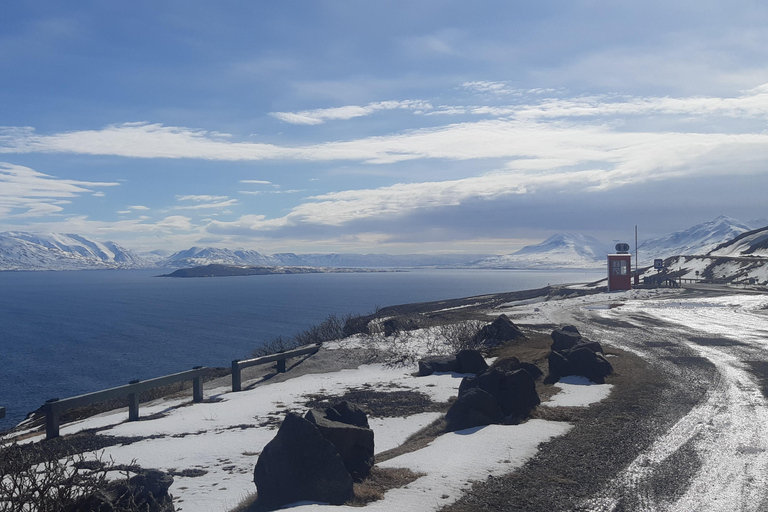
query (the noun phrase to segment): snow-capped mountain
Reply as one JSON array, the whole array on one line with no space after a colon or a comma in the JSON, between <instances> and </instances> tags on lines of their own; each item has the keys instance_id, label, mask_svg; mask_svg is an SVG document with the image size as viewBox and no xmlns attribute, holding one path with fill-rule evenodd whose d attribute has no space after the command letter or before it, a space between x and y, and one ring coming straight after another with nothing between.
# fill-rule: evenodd
<instances>
[{"instance_id":1,"label":"snow-capped mountain","mask_svg":"<svg viewBox=\"0 0 768 512\"><path fill-rule=\"evenodd\" d=\"M566 233L553 235L541 243L524 247L515 253L487 258L472 263L472 267L489 268L593 268L605 266L605 256L608 252L607 247L603 243L592 237L579 234Z\"/></svg>"},{"instance_id":2,"label":"snow-capped mountain","mask_svg":"<svg viewBox=\"0 0 768 512\"><path fill-rule=\"evenodd\" d=\"M732 240L717 246L709 253L709 256L748 257L768 257L768 226L743 233Z\"/></svg>"},{"instance_id":3,"label":"snow-capped mountain","mask_svg":"<svg viewBox=\"0 0 768 512\"><path fill-rule=\"evenodd\" d=\"M166 267L179 268L201 266L213 264L236 265L282 265L280 259L251 250L237 250L223 249L211 247L192 247L188 249L173 254L159 264Z\"/></svg>"},{"instance_id":4,"label":"snow-capped mountain","mask_svg":"<svg viewBox=\"0 0 768 512\"><path fill-rule=\"evenodd\" d=\"M64 270L126 268L142 268L153 266L141 257L113 242L100 242L80 235L55 233L37 234L25 232L0 232L0 270Z\"/></svg>"},{"instance_id":5,"label":"snow-capped mountain","mask_svg":"<svg viewBox=\"0 0 768 512\"><path fill-rule=\"evenodd\" d=\"M649 264L656 258L664 259L668 257L679 255L704 255L719 245L751 230L751 227L735 219L724 216L720 216L712 221L699 224L685 230L673 232L661 237L647 240L638 246L639 257L641 264Z\"/></svg>"},{"instance_id":6,"label":"snow-capped mountain","mask_svg":"<svg viewBox=\"0 0 768 512\"><path fill-rule=\"evenodd\" d=\"M176 253L157 264L166 267L181 268L214 264L235 265L245 265L331 267L405 267L463 265L484 255L428 255L348 254L325 254L315 253L305 254L285 253L265 254L250 250L234 250L209 247L194 247Z\"/></svg>"}]
</instances>

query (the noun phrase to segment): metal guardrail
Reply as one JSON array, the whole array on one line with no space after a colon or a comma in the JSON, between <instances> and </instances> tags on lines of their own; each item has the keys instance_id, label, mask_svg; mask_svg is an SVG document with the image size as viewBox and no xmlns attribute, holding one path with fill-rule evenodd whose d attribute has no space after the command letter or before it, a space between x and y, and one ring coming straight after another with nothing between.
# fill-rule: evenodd
<instances>
[{"instance_id":1,"label":"metal guardrail","mask_svg":"<svg viewBox=\"0 0 768 512\"><path fill-rule=\"evenodd\" d=\"M129 402L129 421L139 420L139 394L143 391L182 381L193 380L193 402L199 402L203 401L203 387L202 378L206 367L196 367L191 370L142 381L132 381L128 384L104 390L63 399L54 398L47 401L44 405L44 409L46 417L46 439L51 439L59 436L60 418L61 412L67 410L99 402L128 396Z\"/></svg>"},{"instance_id":2,"label":"metal guardrail","mask_svg":"<svg viewBox=\"0 0 768 512\"><path fill-rule=\"evenodd\" d=\"M277 369L278 373L284 373L286 370L286 359L302 355L313 354L319 351L321 345L317 344L311 346L292 350L266 356L245 360L232 360L232 392L242 391L241 369L264 364L272 362L277 362Z\"/></svg>"}]
</instances>

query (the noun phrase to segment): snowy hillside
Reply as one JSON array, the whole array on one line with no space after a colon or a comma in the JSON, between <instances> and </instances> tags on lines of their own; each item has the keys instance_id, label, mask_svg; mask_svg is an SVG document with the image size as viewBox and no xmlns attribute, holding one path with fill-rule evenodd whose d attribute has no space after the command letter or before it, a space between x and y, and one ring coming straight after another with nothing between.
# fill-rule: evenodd
<instances>
[{"instance_id":1,"label":"snowy hillside","mask_svg":"<svg viewBox=\"0 0 768 512\"><path fill-rule=\"evenodd\" d=\"M125 268L145 268L153 265L134 253L112 242L101 242L78 235L54 233L38 234L23 232L0 232L0 270L69 270Z\"/></svg>"},{"instance_id":2,"label":"snowy hillside","mask_svg":"<svg viewBox=\"0 0 768 512\"><path fill-rule=\"evenodd\" d=\"M714 248L710 254L712 256L747 257L768 257L768 226L743 233L729 242L724 243Z\"/></svg>"},{"instance_id":3,"label":"snowy hillside","mask_svg":"<svg viewBox=\"0 0 768 512\"><path fill-rule=\"evenodd\" d=\"M280 265L281 263L279 259L251 250L237 250L223 249L211 247L192 247L186 250L175 253L159 264L166 267L182 268L214 264L235 265Z\"/></svg>"},{"instance_id":4,"label":"snowy hillside","mask_svg":"<svg viewBox=\"0 0 768 512\"><path fill-rule=\"evenodd\" d=\"M539 244L527 246L512 254L486 258L472 263L472 267L485 268L593 268L605 266L605 256L608 252L605 244L590 236L566 233L554 235Z\"/></svg>"},{"instance_id":5,"label":"snowy hillside","mask_svg":"<svg viewBox=\"0 0 768 512\"><path fill-rule=\"evenodd\" d=\"M641 264L651 264L655 258L665 259L672 256L683 255L704 255L719 245L751 230L751 227L735 219L724 216L720 216L712 221L699 224L685 230L673 232L661 237L647 240L638 246L638 254Z\"/></svg>"},{"instance_id":6,"label":"snowy hillside","mask_svg":"<svg viewBox=\"0 0 768 512\"><path fill-rule=\"evenodd\" d=\"M371 254L308 254L278 253L270 255L251 250L237 250L193 247L187 250L178 252L157 264L165 267L182 268L214 264L233 265L278 266L338 267L352 268L357 267L404 267L461 265L483 256L479 255L403 255Z\"/></svg>"}]
</instances>

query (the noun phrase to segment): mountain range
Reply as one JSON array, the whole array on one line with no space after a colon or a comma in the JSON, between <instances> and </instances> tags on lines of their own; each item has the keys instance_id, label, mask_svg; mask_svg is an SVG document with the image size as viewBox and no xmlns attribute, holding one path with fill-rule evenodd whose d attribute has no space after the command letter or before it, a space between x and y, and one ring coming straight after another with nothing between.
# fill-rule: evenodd
<instances>
[{"instance_id":1,"label":"mountain range","mask_svg":"<svg viewBox=\"0 0 768 512\"><path fill-rule=\"evenodd\" d=\"M570 233L556 234L538 244L527 246L514 253L505 255L448 255L326 254L301 254L287 253L265 254L252 250L236 250L208 247L194 247L171 254L160 251L138 254L113 242L102 242L74 234L6 232L0 234L0 270L54 270L144 268L184 268L214 264L260 266L354 267L420 267L509 268L547 269L556 268L599 268L605 264L605 254L615 251L611 247L590 236ZM714 220L643 242L638 248L641 264L648 264L657 258L666 258L677 255L700 255L739 256L744 255L768 257L768 227L754 230L749 226L729 217L721 216ZM731 240L738 245L727 245Z\"/></svg>"}]
</instances>

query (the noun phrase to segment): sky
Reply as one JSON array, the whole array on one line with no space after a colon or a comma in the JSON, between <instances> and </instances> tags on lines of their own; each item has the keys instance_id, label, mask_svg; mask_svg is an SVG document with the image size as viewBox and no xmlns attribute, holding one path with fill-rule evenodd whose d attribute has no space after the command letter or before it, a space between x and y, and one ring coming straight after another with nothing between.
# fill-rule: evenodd
<instances>
[{"instance_id":1,"label":"sky","mask_svg":"<svg viewBox=\"0 0 768 512\"><path fill-rule=\"evenodd\" d=\"M263 252L464 253L507 254L563 231L586 234L604 241L632 241L637 224L641 241L726 215L745 222L766 218L768 179L768 3L752 1L633 2L592 0L523 2L495 1L362 2L357 0L274 2L224 1L42 2L0 2L0 231L63 232L110 240L135 251L182 250L195 245L259 250Z\"/></svg>"}]
</instances>

